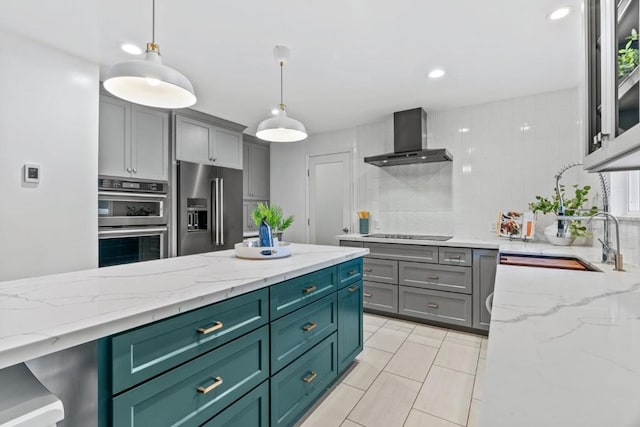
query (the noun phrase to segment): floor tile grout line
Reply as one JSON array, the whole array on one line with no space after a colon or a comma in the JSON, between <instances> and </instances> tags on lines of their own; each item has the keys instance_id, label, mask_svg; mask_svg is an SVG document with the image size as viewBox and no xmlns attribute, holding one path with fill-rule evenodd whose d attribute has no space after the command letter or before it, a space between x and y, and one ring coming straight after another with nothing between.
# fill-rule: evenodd
<instances>
[{"instance_id":1,"label":"floor tile grout line","mask_svg":"<svg viewBox=\"0 0 640 427\"><path fill-rule=\"evenodd\" d=\"M447 422L448 423L454 424L456 426L462 427L466 427L466 425L462 425L444 418L440 416L421 410L420 409L412 408L412 409L416 411L433 417Z\"/></svg>"},{"instance_id":2,"label":"floor tile grout line","mask_svg":"<svg viewBox=\"0 0 640 427\"><path fill-rule=\"evenodd\" d=\"M478 367L480 357L480 352L479 352L477 361L476 362L476 368L475 372L474 377L471 396L471 400L469 406L468 412L467 413L467 417L466 426L468 426L469 422L470 414L471 410L471 406L473 402L473 395L475 390L475 386L477 381Z\"/></svg>"},{"instance_id":3,"label":"floor tile grout line","mask_svg":"<svg viewBox=\"0 0 640 427\"><path fill-rule=\"evenodd\" d=\"M371 383L367 389L363 394L358 401L353 407L345 419L352 421L349 417L372 386L377 380L383 372L387 372L384 370L396 354L397 352L402 346L406 341L406 340L410 334L409 332L398 348L398 350L394 351L392 356L382 368L376 377ZM403 422L403 426L406 420L406 416ZM377 349L375 350L384 351ZM410 413L411 407L409 411ZM386 373L390 374L389 372ZM408 418L408 413L407 416Z\"/></svg>"}]
</instances>

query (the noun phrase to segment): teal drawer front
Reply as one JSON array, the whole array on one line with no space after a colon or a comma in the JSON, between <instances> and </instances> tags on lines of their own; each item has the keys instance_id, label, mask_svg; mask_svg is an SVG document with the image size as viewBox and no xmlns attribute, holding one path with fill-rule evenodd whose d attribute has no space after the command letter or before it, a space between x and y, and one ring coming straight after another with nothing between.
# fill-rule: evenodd
<instances>
[{"instance_id":1,"label":"teal drawer front","mask_svg":"<svg viewBox=\"0 0 640 427\"><path fill-rule=\"evenodd\" d=\"M339 289L356 282L362 280L363 276L363 265L362 258L358 258L338 265L338 271Z\"/></svg>"},{"instance_id":2,"label":"teal drawer front","mask_svg":"<svg viewBox=\"0 0 640 427\"><path fill-rule=\"evenodd\" d=\"M214 350L122 394L113 399L113 425L118 427L149 426L157 427L166 426L199 426L268 378L269 370L268 360L269 344L268 327L265 326L224 346Z\"/></svg>"},{"instance_id":3,"label":"teal drawer front","mask_svg":"<svg viewBox=\"0 0 640 427\"><path fill-rule=\"evenodd\" d=\"M246 395L202 426L203 427L269 427L269 381L267 380L258 387Z\"/></svg>"},{"instance_id":4,"label":"teal drawer front","mask_svg":"<svg viewBox=\"0 0 640 427\"><path fill-rule=\"evenodd\" d=\"M291 313L271 323L271 373L274 374L335 331L337 327L337 308L336 293L333 294L311 304L303 309Z\"/></svg>"},{"instance_id":5,"label":"teal drawer front","mask_svg":"<svg viewBox=\"0 0 640 427\"><path fill-rule=\"evenodd\" d=\"M360 281L337 292L338 314L338 373L344 371L347 367L363 349L363 283Z\"/></svg>"},{"instance_id":6,"label":"teal drawer front","mask_svg":"<svg viewBox=\"0 0 640 427\"><path fill-rule=\"evenodd\" d=\"M182 363L232 340L268 322L268 289L264 289L227 300L118 335L112 337L112 393L116 394L132 386L168 370Z\"/></svg>"},{"instance_id":7,"label":"teal drawer front","mask_svg":"<svg viewBox=\"0 0 640 427\"><path fill-rule=\"evenodd\" d=\"M292 312L301 307L319 299L333 292L337 289L337 267L331 267L315 272L271 286L270 291L270 309L271 321Z\"/></svg>"},{"instance_id":8,"label":"teal drawer front","mask_svg":"<svg viewBox=\"0 0 640 427\"><path fill-rule=\"evenodd\" d=\"M337 340L335 332L329 337L281 371L271 379L271 393L270 397L271 415L271 427L292 425L302 415L304 410L332 383L337 376Z\"/></svg>"}]
</instances>

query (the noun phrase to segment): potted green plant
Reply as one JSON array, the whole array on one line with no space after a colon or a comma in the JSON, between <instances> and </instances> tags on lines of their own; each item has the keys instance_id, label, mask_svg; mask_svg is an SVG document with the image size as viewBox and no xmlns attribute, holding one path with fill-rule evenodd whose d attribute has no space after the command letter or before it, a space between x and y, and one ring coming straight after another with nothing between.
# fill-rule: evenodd
<instances>
[{"instance_id":1,"label":"potted green plant","mask_svg":"<svg viewBox=\"0 0 640 427\"><path fill-rule=\"evenodd\" d=\"M574 184L574 197L567 197L565 193L565 187L561 184L560 189L564 203L565 209L565 215L570 216L576 215L587 216L592 216L596 214L598 210L595 205L588 209L584 207L588 201L587 196L591 188L588 184L583 187ZM569 224L569 229L570 237L562 238L555 235L557 228L555 221L544 231L547 238L552 244L561 245L570 245L578 237L588 237L591 235L587 230L586 224L579 220L572 220ZM535 195L536 201L529 204L529 209L534 213L540 212L544 214L552 213L557 214L560 206L557 191L554 190L554 195L550 198Z\"/></svg>"},{"instance_id":2,"label":"potted green plant","mask_svg":"<svg viewBox=\"0 0 640 427\"><path fill-rule=\"evenodd\" d=\"M278 238L281 242L282 238L282 232L286 229L293 223L294 219L293 215L286 217L284 216L283 209L277 205L271 205L264 203L258 203L258 204L251 214L252 219L258 227L261 223L263 218L265 218L266 223L270 226L273 236Z\"/></svg>"},{"instance_id":3,"label":"potted green plant","mask_svg":"<svg viewBox=\"0 0 640 427\"><path fill-rule=\"evenodd\" d=\"M631 35L625 37L627 41L624 48L619 49L617 58L618 62L618 77L623 78L633 71L639 65L639 51L637 47L634 47L634 43L639 39L637 30L632 28Z\"/></svg>"}]
</instances>

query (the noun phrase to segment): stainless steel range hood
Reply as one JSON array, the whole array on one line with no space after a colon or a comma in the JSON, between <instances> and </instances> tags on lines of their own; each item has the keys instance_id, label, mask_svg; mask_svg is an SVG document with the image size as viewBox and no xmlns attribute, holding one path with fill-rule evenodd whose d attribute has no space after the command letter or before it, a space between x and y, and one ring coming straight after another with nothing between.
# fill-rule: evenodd
<instances>
[{"instance_id":1,"label":"stainless steel range hood","mask_svg":"<svg viewBox=\"0 0 640 427\"><path fill-rule=\"evenodd\" d=\"M437 162L452 161L454 157L445 149L426 149L426 112L421 108L418 108L394 113L394 152L375 156L365 157L364 162L381 167L400 165Z\"/></svg>"}]
</instances>

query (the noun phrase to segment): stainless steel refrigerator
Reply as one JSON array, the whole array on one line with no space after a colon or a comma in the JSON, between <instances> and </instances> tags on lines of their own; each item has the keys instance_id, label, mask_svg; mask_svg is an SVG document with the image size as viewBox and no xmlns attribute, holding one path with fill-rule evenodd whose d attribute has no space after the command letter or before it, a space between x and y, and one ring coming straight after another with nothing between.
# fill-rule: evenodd
<instances>
[{"instance_id":1,"label":"stainless steel refrigerator","mask_svg":"<svg viewBox=\"0 0 640 427\"><path fill-rule=\"evenodd\" d=\"M242 216L243 178L242 170L237 170L187 162L179 160L177 169L178 207L178 226L177 235L178 256L229 249L233 248L235 243L241 242L243 238Z\"/></svg>"}]
</instances>

